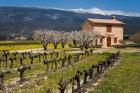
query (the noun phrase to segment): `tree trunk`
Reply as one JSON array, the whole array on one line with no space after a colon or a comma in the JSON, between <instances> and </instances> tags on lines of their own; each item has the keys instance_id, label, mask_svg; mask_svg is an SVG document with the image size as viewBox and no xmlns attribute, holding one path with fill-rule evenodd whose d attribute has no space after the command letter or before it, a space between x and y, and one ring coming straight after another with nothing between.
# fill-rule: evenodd
<instances>
[{"instance_id":1,"label":"tree trunk","mask_svg":"<svg viewBox=\"0 0 140 93\"><path fill-rule=\"evenodd\" d=\"M73 44L75 48L77 45L77 44L76 40L73 40Z\"/></svg>"},{"instance_id":2,"label":"tree trunk","mask_svg":"<svg viewBox=\"0 0 140 93\"><path fill-rule=\"evenodd\" d=\"M55 49L57 49L58 44L54 43L53 44Z\"/></svg>"},{"instance_id":3,"label":"tree trunk","mask_svg":"<svg viewBox=\"0 0 140 93\"><path fill-rule=\"evenodd\" d=\"M60 43L62 44L62 48L66 47L65 46L65 43Z\"/></svg>"}]
</instances>

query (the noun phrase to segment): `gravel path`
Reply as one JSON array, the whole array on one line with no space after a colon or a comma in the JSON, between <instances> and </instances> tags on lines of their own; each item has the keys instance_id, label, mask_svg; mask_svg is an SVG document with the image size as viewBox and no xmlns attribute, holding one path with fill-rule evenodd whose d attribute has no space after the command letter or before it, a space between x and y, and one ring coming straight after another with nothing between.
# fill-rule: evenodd
<instances>
[{"instance_id":1,"label":"gravel path","mask_svg":"<svg viewBox=\"0 0 140 93\"><path fill-rule=\"evenodd\" d=\"M22 50L18 50L10 51L10 53L17 52L19 53L26 52L39 53L43 53L44 51L44 49L42 48L38 48L34 49L30 49Z\"/></svg>"},{"instance_id":2,"label":"gravel path","mask_svg":"<svg viewBox=\"0 0 140 93\"><path fill-rule=\"evenodd\" d=\"M30 49L22 50L18 50L10 51L10 53L14 52L23 53L21 52L26 52L39 53L44 53L45 51L44 50L43 48L37 48L35 49ZM120 50L121 52L126 53L136 52L140 52L140 49L139 48L135 48L133 49L121 49ZM113 51L110 51L112 49L108 48L105 49L103 48L95 50L94 49L94 53L98 53L109 52L113 52L115 50L115 49L113 49ZM66 53L72 54L75 53L81 53L81 51L79 50L76 51L76 50L72 51L67 51ZM47 52L48 52L48 53L52 51L53 50L49 50L45 52ZM116 49L117 50L119 50L119 49Z\"/></svg>"},{"instance_id":3,"label":"gravel path","mask_svg":"<svg viewBox=\"0 0 140 93\"><path fill-rule=\"evenodd\" d=\"M10 53L16 52L21 53L26 52L39 53L44 53L45 52L43 48L37 48L35 49L30 49L22 50L18 50L10 51ZM100 49L98 50L94 50L94 53L104 53L102 52L109 50L107 49ZM77 51L68 51L65 53L72 54L77 53L81 53L81 51L79 50ZM50 52L50 50L46 51L49 52Z\"/></svg>"}]
</instances>

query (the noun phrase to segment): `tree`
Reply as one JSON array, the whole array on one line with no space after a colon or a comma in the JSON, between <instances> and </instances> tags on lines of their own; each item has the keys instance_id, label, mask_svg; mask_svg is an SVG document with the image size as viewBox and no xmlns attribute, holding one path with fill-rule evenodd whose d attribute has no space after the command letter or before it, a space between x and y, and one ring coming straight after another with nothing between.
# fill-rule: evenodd
<instances>
[{"instance_id":1,"label":"tree","mask_svg":"<svg viewBox=\"0 0 140 93\"><path fill-rule=\"evenodd\" d=\"M44 50L46 50L49 43L52 43L53 44L55 49L56 49L60 40L60 32L59 31L55 31L49 30L43 29L45 30L38 30L34 32L33 37L36 41L37 40L41 41L41 42L43 46Z\"/></svg>"},{"instance_id":2,"label":"tree","mask_svg":"<svg viewBox=\"0 0 140 93\"><path fill-rule=\"evenodd\" d=\"M61 32L60 36L61 34L60 39L60 40L62 47L63 48L64 48L66 43L69 39L68 40L69 36L69 33L67 32Z\"/></svg>"},{"instance_id":3,"label":"tree","mask_svg":"<svg viewBox=\"0 0 140 93\"><path fill-rule=\"evenodd\" d=\"M41 42L44 49L45 50L47 50L47 47L50 42L51 37L49 32L48 34L46 31L47 30L40 30L42 29L35 31L34 32L33 36L34 40L39 40Z\"/></svg>"},{"instance_id":4,"label":"tree","mask_svg":"<svg viewBox=\"0 0 140 93\"><path fill-rule=\"evenodd\" d=\"M130 35L130 40L134 41L135 42L139 42L140 44L140 31L136 33L131 36Z\"/></svg>"},{"instance_id":5,"label":"tree","mask_svg":"<svg viewBox=\"0 0 140 93\"><path fill-rule=\"evenodd\" d=\"M60 32L54 32L56 31L52 32L52 42L54 46L55 49L57 49L60 39L60 35L61 37Z\"/></svg>"},{"instance_id":6,"label":"tree","mask_svg":"<svg viewBox=\"0 0 140 93\"><path fill-rule=\"evenodd\" d=\"M80 50L87 49L88 49L91 44L92 44L94 39L96 39L98 34L94 32L89 31L91 32L81 31L75 31L71 33L73 35L71 35L73 39L74 40L72 40L74 45L80 45L78 46L82 49Z\"/></svg>"}]
</instances>

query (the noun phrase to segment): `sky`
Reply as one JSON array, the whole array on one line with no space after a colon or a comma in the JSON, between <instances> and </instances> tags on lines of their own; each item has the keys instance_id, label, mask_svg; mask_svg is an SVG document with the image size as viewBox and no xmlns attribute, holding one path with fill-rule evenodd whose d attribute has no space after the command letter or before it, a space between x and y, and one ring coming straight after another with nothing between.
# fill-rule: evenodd
<instances>
[{"instance_id":1,"label":"sky","mask_svg":"<svg viewBox=\"0 0 140 93\"><path fill-rule=\"evenodd\" d=\"M21 6L36 7L51 7L65 9L80 9L78 8L87 9L96 8L108 10L117 10L121 11L130 12L140 13L140 0L0 0L0 6L18 6L23 7Z\"/></svg>"}]
</instances>

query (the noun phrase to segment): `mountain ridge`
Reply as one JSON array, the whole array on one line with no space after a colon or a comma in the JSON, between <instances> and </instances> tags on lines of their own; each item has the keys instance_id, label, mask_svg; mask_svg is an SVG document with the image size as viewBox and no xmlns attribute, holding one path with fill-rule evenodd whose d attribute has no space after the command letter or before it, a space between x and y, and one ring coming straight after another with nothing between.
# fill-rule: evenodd
<instances>
[{"instance_id":1,"label":"mountain ridge","mask_svg":"<svg viewBox=\"0 0 140 93\"><path fill-rule=\"evenodd\" d=\"M34 30L43 29L55 30L62 31L62 30L65 31L80 30L81 28L81 26L85 19L90 17L91 18L97 18L106 19L110 19L112 15L90 14L92 13L77 13L73 11L69 11L50 8L46 9L45 8L29 7L0 7L0 31L2 34L11 33L18 33L31 35ZM115 15L117 19L124 22L125 24L125 29L124 27L125 33L126 34L132 34L140 30L140 17L135 17L119 15Z\"/></svg>"}]
</instances>

